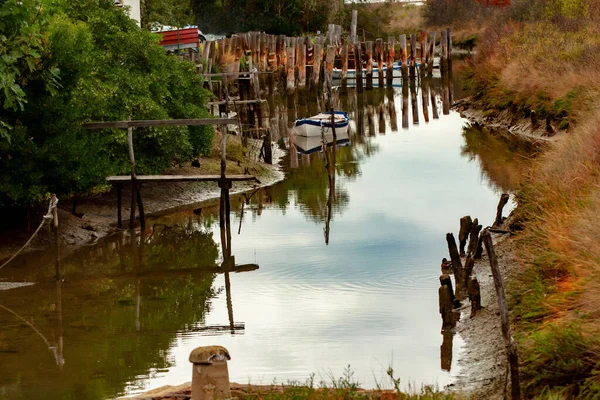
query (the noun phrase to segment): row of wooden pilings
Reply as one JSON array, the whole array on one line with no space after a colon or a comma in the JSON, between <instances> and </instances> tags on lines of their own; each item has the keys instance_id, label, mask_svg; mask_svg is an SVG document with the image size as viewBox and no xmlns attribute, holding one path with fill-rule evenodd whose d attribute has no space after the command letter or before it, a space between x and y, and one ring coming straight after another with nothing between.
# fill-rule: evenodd
<instances>
[{"instance_id":1,"label":"row of wooden pilings","mask_svg":"<svg viewBox=\"0 0 600 400\"><path fill-rule=\"evenodd\" d=\"M331 90L334 68L338 69L343 86L348 79L356 79L357 91L363 91L363 75L366 82L366 89L372 89L374 71L377 71L378 86L382 87L386 84L391 85L394 75L393 68L387 68L400 61L403 78L431 75L434 67L434 60L438 64L443 75L452 68L452 28L440 31L439 40L437 33L422 31L418 34L400 35L398 41L391 35L386 42L382 37L372 41L357 42L355 33L348 38L341 35L341 26L331 25L327 35L292 37L255 32L235 34L230 37L203 43L200 53L191 53L188 57L197 62L198 72L210 79L212 67L219 64L221 71L220 76L238 76L243 72L270 73L284 77L286 90L310 88L320 88L322 82L324 92ZM348 72L353 70L352 77Z\"/></svg>"},{"instance_id":2,"label":"row of wooden pilings","mask_svg":"<svg viewBox=\"0 0 600 400\"><path fill-rule=\"evenodd\" d=\"M472 275L476 260L482 257L485 248L489 261L498 303L502 334L506 350L508 368L510 369L511 399L516 400L521 400L517 347L510 330L508 306L502 277L492 238L491 233L511 234L509 230L502 229L501 225L505 221L502 216L503 210L509 199L509 194L502 194L497 207L495 220L493 225L482 230L477 218L472 220L470 216L465 216L460 219L459 242L458 246L452 233L447 233L446 238L450 257L450 261L444 258L441 265L442 273L440 277L439 300L439 309L442 319L442 333L446 340L446 334L452 331L459 319L461 302L468 298L470 302L471 310L470 317L474 318L478 312L482 309L480 284L476 277ZM454 288L450 276L451 272L454 276ZM442 357L444 354L444 344L442 344ZM464 266L460 257L465 257Z\"/></svg>"}]
</instances>

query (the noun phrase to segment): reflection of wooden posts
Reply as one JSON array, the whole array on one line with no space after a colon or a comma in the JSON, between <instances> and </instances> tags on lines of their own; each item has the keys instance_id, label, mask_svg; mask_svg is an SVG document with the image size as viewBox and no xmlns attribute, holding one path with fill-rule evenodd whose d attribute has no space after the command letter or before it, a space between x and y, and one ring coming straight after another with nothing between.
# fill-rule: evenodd
<instances>
[{"instance_id":1,"label":"reflection of wooden posts","mask_svg":"<svg viewBox=\"0 0 600 400\"><path fill-rule=\"evenodd\" d=\"M367 115L369 132L369 136L375 136L375 132L374 113L372 103L373 102L368 102L367 109Z\"/></svg>"},{"instance_id":2,"label":"reflection of wooden posts","mask_svg":"<svg viewBox=\"0 0 600 400\"><path fill-rule=\"evenodd\" d=\"M409 107L409 103L408 99L409 93L409 86L408 81L403 78L402 89L402 129L408 129L409 125L409 113L408 115ZM403 75L405 70L403 64Z\"/></svg>"},{"instance_id":3,"label":"reflection of wooden posts","mask_svg":"<svg viewBox=\"0 0 600 400\"><path fill-rule=\"evenodd\" d=\"M508 315L508 306L505 294L502 278L494 249L491 235L487 228L481 233L481 237L485 246L489 259L495 286L500 314L501 322L501 328L509 362L511 378L511 399L516 400L521 399L519 375L519 370L517 348L516 344L511 334Z\"/></svg>"},{"instance_id":4,"label":"reflection of wooden posts","mask_svg":"<svg viewBox=\"0 0 600 400\"><path fill-rule=\"evenodd\" d=\"M231 397L229 377L227 363L231 358L227 350L221 346L208 346L204 347L199 347L192 351L189 357L189 361L193 364L191 391L191 400L201 400L226 399Z\"/></svg>"},{"instance_id":5,"label":"reflection of wooden posts","mask_svg":"<svg viewBox=\"0 0 600 400\"><path fill-rule=\"evenodd\" d=\"M295 88L295 75L294 71L295 59L295 41L288 38L287 49L287 61L286 65L287 85L287 90L292 92Z\"/></svg>"},{"instance_id":6,"label":"reflection of wooden posts","mask_svg":"<svg viewBox=\"0 0 600 400\"><path fill-rule=\"evenodd\" d=\"M419 71L421 76L425 76L426 72L427 64L427 47L426 43L427 39L427 35L426 31L422 30L420 33L420 67Z\"/></svg>"},{"instance_id":7,"label":"reflection of wooden posts","mask_svg":"<svg viewBox=\"0 0 600 400\"><path fill-rule=\"evenodd\" d=\"M430 97L432 108L432 115L433 119L439 119L439 113L437 105L437 100L435 92L435 87L433 81L429 81L430 83Z\"/></svg>"},{"instance_id":8,"label":"reflection of wooden posts","mask_svg":"<svg viewBox=\"0 0 600 400\"><path fill-rule=\"evenodd\" d=\"M418 125L419 123L418 103L417 98L417 91L415 78L410 80L411 103L411 104L413 123L413 125Z\"/></svg>"},{"instance_id":9,"label":"reflection of wooden posts","mask_svg":"<svg viewBox=\"0 0 600 400\"><path fill-rule=\"evenodd\" d=\"M433 75L433 67L435 55L436 43L436 31L431 31L430 34L429 53L428 51L429 56L428 69L428 75L431 76Z\"/></svg>"},{"instance_id":10,"label":"reflection of wooden posts","mask_svg":"<svg viewBox=\"0 0 600 400\"><path fill-rule=\"evenodd\" d=\"M428 93L429 88L428 81L424 78L421 82L421 95L422 105L424 120L427 124L429 121L429 109L428 104L429 100Z\"/></svg>"},{"instance_id":11,"label":"reflection of wooden posts","mask_svg":"<svg viewBox=\"0 0 600 400\"><path fill-rule=\"evenodd\" d=\"M134 155L132 134L133 128L129 126L128 131L128 141L129 153L131 172L131 199L130 220L129 225L130 229L133 229L135 225L135 204L136 198L139 210L140 222L142 229L145 227L145 217L144 210L142 202L139 185L135 171L135 159Z\"/></svg>"},{"instance_id":12,"label":"reflection of wooden posts","mask_svg":"<svg viewBox=\"0 0 600 400\"><path fill-rule=\"evenodd\" d=\"M367 58L366 63L366 90L373 90L373 42L369 40L366 44L366 54Z\"/></svg>"},{"instance_id":13,"label":"reflection of wooden posts","mask_svg":"<svg viewBox=\"0 0 600 400\"><path fill-rule=\"evenodd\" d=\"M452 363L453 351L453 340L454 332L451 330L446 330L442 332L443 340L440 349L440 353L441 369L444 371L450 372Z\"/></svg>"},{"instance_id":14,"label":"reflection of wooden posts","mask_svg":"<svg viewBox=\"0 0 600 400\"><path fill-rule=\"evenodd\" d=\"M384 87L384 76L383 65L384 61L383 56L384 51L383 50L383 38L377 38L375 44L375 58L377 62L378 74L378 87L380 88Z\"/></svg>"},{"instance_id":15,"label":"reflection of wooden posts","mask_svg":"<svg viewBox=\"0 0 600 400\"><path fill-rule=\"evenodd\" d=\"M388 36L388 47L386 65L387 63L387 75L386 73L387 86L392 87L393 81L393 76L395 57L395 36Z\"/></svg>"},{"instance_id":16,"label":"reflection of wooden posts","mask_svg":"<svg viewBox=\"0 0 600 400\"><path fill-rule=\"evenodd\" d=\"M396 110L395 111L394 92L392 87L393 86L389 85L386 91L388 102L388 111L390 118L391 130L394 132L398 130Z\"/></svg>"},{"instance_id":17,"label":"reflection of wooden posts","mask_svg":"<svg viewBox=\"0 0 600 400\"><path fill-rule=\"evenodd\" d=\"M415 80L416 76L416 34L411 34L410 37L411 41L410 56L410 78Z\"/></svg>"},{"instance_id":18,"label":"reflection of wooden posts","mask_svg":"<svg viewBox=\"0 0 600 400\"><path fill-rule=\"evenodd\" d=\"M441 53L439 64L442 75L445 75L447 72L448 62L447 64L448 56L448 49L447 32L446 30L442 30L440 39Z\"/></svg>"},{"instance_id":19,"label":"reflection of wooden posts","mask_svg":"<svg viewBox=\"0 0 600 400\"><path fill-rule=\"evenodd\" d=\"M362 56L362 48L360 42L354 46L355 67L356 75L356 88L359 93L363 91L363 79Z\"/></svg>"},{"instance_id":20,"label":"reflection of wooden posts","mask_svg":"<svg viewBox=\"0 0 600 400\"><path fill-rule=\"evenodd\" d=\"M501 225L503 221L502 212L503 214L503 209L508 202L510 197L509 194L503 193L497 206L497 210L495 220L493 226L496 227Z\"/></svg>"},{"instance_id":21,"label":"reflection of wooden posts","mask_svg":"<svg viewBox=\"0 0 600 400\"><path fill-rule=\"evenodd\" d=\"M442 95L443 115L449 115L450 111L450 104L449 83L448 75L449 74L445 73L442 76Z\"/></svg>"},{"instance_id":22,"label":"reflection of wooden posts","mask_svg":"<svg viewBox=\"0 0 600 400\"><path fill-rule=\"evenodd\" d=\"M453 328L455 323L455 318L453 313L454 307L451 297L449 287L445 285L440 286L438 291L439 301L439 311L441 315L442 319L442 331L448 330Z\"/></svg>"},{"instance_id":23,"label":"reflection of wooden posts","mask_svg":"<svg viewBox=\"0 0 600 400\"><path fill-rule=\"evenodd\" d=\"M291 132L289 136L289 148L290 164L290 168L294 169L298 168L298 154L295 145L295 133Z\"/></svg>"},{"instance_id":24,"label":"reflection of wooden posts","mask_svg":"<svg viewBox=\"0 0 600 400\"><path fill-rule=\"evenodd\" d=\"M473 227L473 222L470 216L465 216L460 219L459 240L459 247L460 255L463 256L465 255L465 247L471 231Z\"/></svg>"},{"instance_id":25,"label":"reflection of wooden posts","mask_svg":"<svg viewBox=\"0 0 600 400\"><path fill-rule=\"evenodd\" d=\"M402 80L402 84L404 87L406 81L408 77L408 65L407 48L407 44L406 35L404 34L400 36L400 44L401 60Z\"/></svg>"},{"instance_id":26,"label":"reflection of wooden posts","mask_svg":"<svg viewBox=\"0 0 600 400\"><path fill-rule=\"evenodd\" d=\"M385 118L384 107L383 103L380 103L379 108L379 113L378 130L380 134L385 134Z\"/></svg>"}]
</instances>

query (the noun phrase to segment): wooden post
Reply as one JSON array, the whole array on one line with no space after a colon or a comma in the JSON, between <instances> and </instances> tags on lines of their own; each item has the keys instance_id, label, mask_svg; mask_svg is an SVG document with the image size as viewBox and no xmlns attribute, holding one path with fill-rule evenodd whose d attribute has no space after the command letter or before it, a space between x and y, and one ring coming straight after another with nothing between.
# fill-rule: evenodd
<instances>
[{"instance_id":1,"label":"wooden post","mask_svg":"<svg viewBox=\"0 0 600 400\"><path fill-rule=\"evenodd\" d=\"M433 71L433 66L435 57L436 41L436 32L434 31L433 30L430 34L429 56L428 71L428 75L432 77Z\"/></svg>"},{"instance_id":2,"label":"wooden post","mask_svg":"<svg viewBox=\"0 0 600 400\"><path fill-rule=\"evenodd\" d=\"M136 188L137 180L135 172L135 160L134 155L132 134L133 128L129 127L127 130L128 138L128 145L130 162L131 190L131 200L129 228L133 229L135 225L135 216Z\"/></svg>"},{"instance_id":3,"label":"wooden post","mask_svg":"<svg viewBox=\"0 0 600 400\"><path fill-rule=\"evenodd\" d=\"M420 34L420 66L419 71L421 76L424 76L426 74L427 62L427 47L426 43L427 39L427 35L426 31L422 30Z\"/></svg>"},{"instance_id":4,"label":"wooden post","mask_svg":"<svg viewBox=\"0 0 600 400\"><path fill-rule=\"evenodd\" d=\"M433 119L439 119L439 113L437 105L437 101L435 93L435 86L432 80L430 80L430 97L432 108L432 115Z\"/></svg>"},{"instance_id":5,"label":"wooden post","mask_svg":"<svg viewBox=\"0 0 600 400\"><path fill-rule=\"evenodd\" d=\"M332 105L332 81L333 69L335 57L336 46L331 45L327 46L326 64L324 82L324 94L326 97L326 109L329 109Z\"/></svg>"},{"instance_id":6,"label":"wooden post","mask_svg":"<svg viewBox=\"0 0 600 400\"><path fill-rule=\"evenodd\" d=\"M412 75L410 81L409 87L410 85L411 99L411 105L413 120L413 125L418 125L419 123L418 103L417 98L417 94L416 81Z\"/></svg>"},{"instance_id":7,"label":"wooden post","mask_svg":"<svg viewBox=\"0 0 600 400\"><path fill-rule=\"evenodd\" d=\"M321 66L323 57L323 48L319 38L319 42L315 41L313 53L313 60L312 79L311 88L318 88L319 83L320 79Z\"/></svg>"},{"instance_id":8,"label":"wooden post","mask_svg":"<svg viewBox=\"0 0 600 400\"><path fill-rule=\"evenodd\" d=\"M373 42L369 40L366 44L367 61L366 62L366 90L373 90Z\"/></svg>"},{"instance_id":9,"label":"wooden post","mask_svg":"<svg viewBox=\"0 0 600 400\"><path fill-rule=\"evenodd\" d=\"M495 286L500 314L501 322L501 328L509 362L511 377L511 398L514 400L521 400L519 374L519 370L517 348L516 344L511 334L508 315L508 306L505 294L502 278L494 249L491 235L486 227L481 234L482 239L489 259Z\"/></svg>"},{"instance_id":10,"label":"wooden post","mask_svg":"<svg viewBox=\"0 0 600 400\"><path fill-rule=\"evenodd\" d=\"M359 93L363 91L363 80L362 55L362 51L361 44L359 43L354 46L355 67L356 75L356 86Z\"/></svg>"},{"instance_id":11,"label":"wooden post","mask_svg":"<svg viewBox=\"0 0 600 400\"><path fill-rule=\"evenodd\" d=\"M439 301L439 311L441 315L442 319L442 330L448 330L453 328L456 320L453 313L454 307L453 303L451 299L449 287L445 285L441 285L438 291Z\"/></svg>"},{"instance_id":12,"label":"wooden post","mask_svg":"<svg viewBox=\"0 0 600 400\"><path fill-rule=\"evenodd\" d=\"M410 39L411 39L410 60L410 78L413 79L416 77L416 34L411 34Z\"/></svg>"},{"instance_id":13,"label":"wooden post","mask_svg":"<svg viewBox=\"0 0 600 400\"><path fill-rule=\"evenodd\" d=\"M460 300L464 299L464 293L465 291L463 285L464 280L463 277L463 268L456 242L452 233L447 233L446 238L448 246L450 256L455 277L456 286L456 290L455 294L456 298Z\"/></svg>"},{"instance_id":14,"label":"wooden post","mask_svg":"<svg viewBox=\"0 0 600 400\"><path fill-rule=\"evenodd\" d=\"M496 218L495 219L493 226L496 227L501 225L503 221L502 215L504 206L508 203L510 197L509 194L503 193L497 206Z\"/></svg>"},{"instance_id":15,"label":"wooden post","mask_svg":"<svg viewBox=\"0 0 600 400\"><path fill-rule=\"evenodd\" d=\"M470 233L469 238L469 243L467 249L467 254L473 255L474 257L477 247L478 240L479 238L479 234L482 228L482 225L478 224L478 220L476 217L473 222L473 226Z\"/></svg>"},{"instance_id":16,"label":"wooden post","mask_svg":"<svg viewBox=\"0 0 600 400\"><path fill-rule=\"evenodd\" d=\"M407 44L406 35L404 34L400 36L400 42L401 60L401 64L403 84L404 86L404 80L405 82L408 77L408 65L407 48Z\"/></svg>"},{"instance_id":17,"label":"wooden post","mask_svg":"<svg viewBox=\"0 0 600 400\"><path fill-rule=\"evenodd\" d=\"M447 39L447 58L448 70L451 71L452 69L452 28L448 27L446 31Z\"/></svg>"},{"instance_id":18,"label":"wooden post","mask_svg":"<svg viewBox=\"0 0 600 400\"><path fill-rule=\"evenodd\" d=\"M356 9L352 10L351 29L351 33L350 40L351 44L356 44L357 40L356 36L357 22L357 16L358 12Z\"/></svg>"},{"instance_id":19,"label":"wooden post","mask_svg":"<svg viewBox=\"0 0 600 400\"><path fill-rule=\"evenodd\" d=\"M449 288L450 296L452 303L454 303L455 297L452 281L449 275L444 273L439 277L440 284L443 286L447 286Z\"/></svg>"},{"instance_id":20,"label":"wooden post","mask_svg":"<svg viewBox=\"0 0 600 400\"><path fill-rule=\"evenodd\" d=\"M386 60L387 68L387 74L386 78L387 82L387 86L392 87L393 80L393 76L395 57L395 36L388 36L388 43L387 62Z\"/></svg>"},{"instance_id":21,"label":"wooden post","mask_svg":"<svg viewBox=\"0 0 600 400\"><path fill-rule=\"evenodd\" d=\"M295 73L294 69L295 61L295 40L288 38L287 49L287 62L286 66L287 80L287 90L292 92L295 88Z\"/></svg>"},{"instance_id":22,"label":"wooden post","mask_svg":"<svg viewBox=\"0 0 600 400\"><path fill-rule=\"evenodd\" d=\"M304 43L304 37L298 37L296 43L298 60L297 58L298 78L298 88L303 90L306 86L306 47Z\"/></svg>"},{"instance_id":23,"label":"wooden post","mask_svg":"<svg viewBox=\"0 0 600 400\"><path fill-rule=\"evenodd\" d=\"M447 31L442 29L441 34L440 42L441 48L441 54L439 64L442 75L445 75L447 73L447 69L448 63L447 65L448 55L448 50Z\"/></svg>"},{"instance_id":24,"label":"wooden post","mask_svg":"<svg viewBox=\"0 0 600 400\"><path fill-rule=\"evenodd\" d=\"M342 64L342 87L346 87L348 74L348 44L344 43L342 46L340 55Z\"/></svg>"},{"instance_id":25,"label":"wooden post","mask_svg":"<svg viewBox=\"0 0 600 400\"><path fill-rule=\"evenodd\" d=\"M459 242L459 250L461 256L465 256L465 247L471 231L473 227L473 222L470 216L465 216L460 219Z\"/></svg>"},{"instance_id":26,"label":"wooden post","mask_svg":"<svg viewBox=\"0 0 600 400\"><path fill-rule=\"evenodd\" d=\"M383 66L384 60L383 55L384 51L383 46L383 39L381 38L376 39L375 51L378 70L378 87L383 89L384 85L384 75Z\"/></svg>"},{"instance_id":27,"label":"wooden post","mask_svg":"<svg viewBox=\"0 0 600 400\"><path fill-rule=\"evenodd\" d=\"M428 104L429 100L428 93L429 87L429 83L427 80L423 79L422 81L421 79L421 96L423 112L424 120L427 124L429 121L429 109Z\"/></svg>"},{"instance_id":28,"label":"wooden post","mask_svg":"<svg viewBox=\"0 0 600 400\"><path fill-rule=\"evenodd\" d=\"M391 130L394 132L398 130L396 110L395 107L394 95L394 91L392 85L390 84L387 88L386 92L388 100L388 111L390 118Z\"/></svg>"}]
</instances>

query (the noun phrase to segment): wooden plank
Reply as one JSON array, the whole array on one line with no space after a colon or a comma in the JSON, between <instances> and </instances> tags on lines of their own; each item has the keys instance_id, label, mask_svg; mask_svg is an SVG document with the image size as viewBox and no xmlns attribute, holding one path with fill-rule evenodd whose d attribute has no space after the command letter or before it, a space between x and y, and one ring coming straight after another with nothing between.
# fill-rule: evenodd
<instances>
[{"instance_id":1,"label":"wooden plank","mask_svg":"<svg viewBox=\"0 0 600 400\"><path fill-rule=\"evenodd\" d=\"M260 104L268 101L265 99L253 99L251 100L231 100L227 103L229 103L235 106L236 105ZM207 105L223 105L227 102L223 100L221 101L208 102Z\"/></svg>"},{"instance_id":2,"label":"wooden plank","mask_svg":"<svg viewBox=\"0 0 600 400\"><path fill-rule=\"evenodd\" d=\"M117 128L144 127L155 127L178 126L197 126L214 125L237 124L237 119L233 118L206 118L204 119L182 119L160 120L144 120L122 121L93 122L91 123L82 124L83 129L94 129Z\"/></svg>"},{"instance_id":3,"label":"wooden plank","mask_svg":"<svg viewBox=\"0 0 600 400\"><path fill-rule=\"evenodd\" d=\"M174 182L197 181L217 181L221 180L221 175L141 175L136 177L137 181L142 182ZM247 181L258 180L255 176L249 175L228 175L224 178L230 181ZM128 182L131 180L131 176L110 176L105 179L110 183L117 183Z\"/></svg>"}]
</instances>

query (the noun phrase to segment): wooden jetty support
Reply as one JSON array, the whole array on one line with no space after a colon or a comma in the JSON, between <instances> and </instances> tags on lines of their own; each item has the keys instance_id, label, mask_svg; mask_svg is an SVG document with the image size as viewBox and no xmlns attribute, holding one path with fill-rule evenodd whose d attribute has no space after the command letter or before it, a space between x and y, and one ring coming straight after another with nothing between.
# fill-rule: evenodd
<instances>
[{"instance_id":1,"label":"wooden jetty support","mask_svg":"<svg viewBox=\"0 0 600 400\"><path fill-rule=\"evenodd\" d=\"M226 176L225 171L225 146L227 134L227 124L236 124L238 119L228 118L210 118L208 119L182 119L160 120L147 120L94 122L81 125L86 129L126 128L128 132L128 146L131 172L129 176L107 176L107 182L117 184L117 224L120 229L122 225L122 215L121 211L122 201L122 186L124 182L131 182L132 192L129 225L130 229L134 229L136 202L138 207L141 227L145 229L145 216L140 188L142 182L174 182L197 181L216 181L223 187L231 187L232 181L241 181L258 180L252 175L234 175ZM135 171L135 161L133 143L133 127L187 126L206 126L208 125L217 125L222 126L221 169L221 175L144 175L138 176Z\"/></svg>"}]
</instances>

